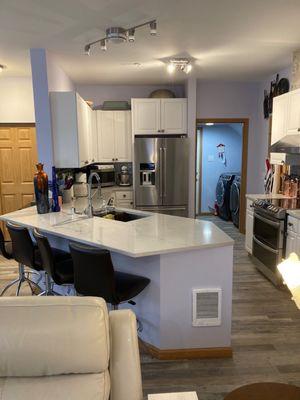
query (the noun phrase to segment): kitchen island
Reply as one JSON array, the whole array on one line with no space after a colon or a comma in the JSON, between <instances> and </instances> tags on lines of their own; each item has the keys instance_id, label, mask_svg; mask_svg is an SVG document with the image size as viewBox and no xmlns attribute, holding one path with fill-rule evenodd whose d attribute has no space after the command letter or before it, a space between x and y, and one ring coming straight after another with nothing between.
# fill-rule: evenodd
<instances>
[{"instance_id":1,"label":"kitchen island","mask_svg":"<svg viewBox=\"0 0 300 400\"><path fill-rule=\"evenodd\" d=\"M35 206L0 216L3 221L10 221L28 228L37 228L48 236L53 246L68 250L68 242L73 241L110 250L115 269L148 277L152 282L135 300L137 305L122 304L120 308L132 308L143 325L143 331L139 333L140 338L150 352L156 357L166 359L223 356L231 356L231 314L232 292L233 240L211 222L159 214L140 212L136 210L123 210L129 213L133 213L139 218L129 222L116 221L97 217L87 218L74 214L70 215L70 207L64 208L62 212L38 215ZM216 314L216 305L210 310L210 303L195 302L197 312L193 313L193 289L208 289L218 293L219 314ZM193 317L204 316L211 317L199 327Z\"/></svg>"}]
</instances>

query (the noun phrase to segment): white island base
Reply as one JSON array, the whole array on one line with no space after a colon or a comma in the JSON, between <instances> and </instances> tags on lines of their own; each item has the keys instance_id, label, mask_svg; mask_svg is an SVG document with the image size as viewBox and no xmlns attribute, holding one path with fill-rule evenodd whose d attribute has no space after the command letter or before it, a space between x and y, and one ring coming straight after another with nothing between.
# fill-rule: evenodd
<instances>
[{"instance_id":1,"label":"white island base","mask_svg":"<svg viewBox=\"0 0 300 400\"><path fill-rule=\"evenodd\" d=\"M37 215L34 207L4 215L1 219L31 228L37 228L48 236L52 245L62 249L68 249L69 240L108 249L111 251L113 263L116 270L148 277L151 281L144 291L134 299L137 305L121 304L119 308L132 308L144 329L138 333L142 342L151 354L160 359L170 359L212 357L228 357L232 356L231 345L232 272L233 268L233 240L209 221L200 221L151 213L145 218L126 223L115 221L110 221L95 217L62 225L56 224L67 217L64 213ZM216 309L215 299L200 303L202 317L207 315L206 326L193 326L193 289L208 290L212 289L219 293L219 315L215 315ZM56 285L55 290L60 290ZM69 294L75 293L71 290Z\"/></svg>"}]
</instances>

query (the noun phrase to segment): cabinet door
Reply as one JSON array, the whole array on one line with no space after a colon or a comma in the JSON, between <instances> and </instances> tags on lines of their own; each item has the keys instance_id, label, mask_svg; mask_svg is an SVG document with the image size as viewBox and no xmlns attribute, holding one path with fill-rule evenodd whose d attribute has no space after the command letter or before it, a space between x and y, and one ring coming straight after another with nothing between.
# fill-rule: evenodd
<instances>
[{"instance_id":1,"label":"cabinet door","mask_svg":"<svg viewBox=\"0 0 300 400\"><path fill-rule=\"evenodd\" d=\"M90 160L90 124L89 111L89 107L83 99L77 94L76 96L77 100L77 113L78 135L79 155L79 159L80 167L89 164Z\"/></svg>"},{"instance_id":2,"label":"cabinet door","mask_svg":"<svg viewBox=\"0 0 300 400\"><path fill-rule=\"evenodd\" d=\"M98 149L98 157L99 161L104 162L109 162L114 161L115 157L115 150L114 127L114 111L97 111L97 115Z\"/></svg>"},{"instance_id":3,"label":"cabinet door","mask_svg":"<svg viewBox=\"0 0 300 400\"><path fill-rule=\"evenodd\" d=\"M273 98L273 102L272 125L271 145L279 141L282 137L286 135L287 131L287 123L288 109L289 93Z\"/></svg>"},{"instance_id":4,"label":"cabinet door","mask_svg":"<svg viewBox=\"0 0 300 400\"><path fill-rule=\"evenodd\" d=\"M161 127L162 133L173 134L187 134L187 99L177 98L179 99L161 99Z\"/></svg>"},{"instance_id":5,"label":"cabinet door","mask_svg":"<svg viewBox=\"0 0 300 400\"><path fill-rule=\"evenodd\" d=\"M296 90L289 93L288 111L287 124L287 134L299 134L299 138L300 136L300 90Z\"/></svg>"},{"instance_id":6,"label":"cabinet door","mask_svg":"<svg viewBox=\"0 0 300 400\"><path fill-rule=\"evenodd\" d=\"M293 252L297 253L299 256L299 239L297 236L297 234L291 231L288 231L287 235L286 246L286 252L285 256L286 258Z\"/></svg>"},{"instance_id":7,"label":"cabinet door","mask_svg":"<svg viewBox=\"0 0 300 400\"><path fill-rule=\"evenodd\" d=\"M245 243L245 247L248 252L248 253L252 254L252 249L253 231L253 227L254 217L253 212L246 211L246 232Z\"/></svg>"},{"instance_id":8,"label":"cabinet door","mask_svg":"<svg viewBox=\"0 0 300 400\"><path fill-rule=\"evenodd\" d=\"M90 110L90 152L91 162L98 162L98 146L97 127L97 113L91 109Z\"/></svg>"},{"instance_id":9,"label":"cabinet door","mask_svg":"<svg viewBox=\"0 0 300 400\"><path fill-rule=\"evenodd\" d=\"M131 152L132 144L131 117L131 111L114 111L114 124L115 146L115 161L122 161L131 162L132 160Z\"/></svg>"},{"instance_id":10,"label":"cabinet door","mask_svg":"<svg viewBox=\"0 0 300 400\"><path fill-rule=\"evenodd\" d=\"M160 99L132 99L132 116L133 130L133 134L155 134L160 133L161 128L160 125Z\"/></svg>"}]
</instances>

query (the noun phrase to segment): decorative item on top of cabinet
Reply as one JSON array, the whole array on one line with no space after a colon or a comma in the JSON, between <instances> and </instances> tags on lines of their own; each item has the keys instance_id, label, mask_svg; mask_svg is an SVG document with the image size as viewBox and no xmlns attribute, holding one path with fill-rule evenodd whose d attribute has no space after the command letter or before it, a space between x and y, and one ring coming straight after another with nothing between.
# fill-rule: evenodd
<instances>
[{"instance_id":1,"label":"decorative item on top of cabinet","mask_svg":"<svg viewBox=\"0 0 300 400\"><path fill-rule=\"evenodd\" d=\"M187 134L187 98L165 98L161 99L153 98L143 99L137 98L139 99L132 99L132 113L133 135L146 135L169 134Z\"/></svg>"},{"instance_id":2,"label":"decorative item on top of cabinet","mask_svg":"<svg viewBox=\"0 0 300 400\"><path fill-rule=\"evenodd\" d=\"M95 161L95 153L91 150L97 147L95 143L96 137L94 116L93 111L85 101L80 97L78 93L70 91L71 92L50 92L50 99L52 127L53 144L54 162L57 168L80 168Z\"/></svg>"},{"instance_id":3,"label":"decorative item on top of cabinet","mask_svg":"<svg viewBox=\"0 0 300 400\"><path fill-rule=\"evenodd\" d=\"M98 154L99 162L132 162L132 153L131 149L132 145L131 120L131 111L96 111L97 117Z\"/></svg>"}]
</instances>

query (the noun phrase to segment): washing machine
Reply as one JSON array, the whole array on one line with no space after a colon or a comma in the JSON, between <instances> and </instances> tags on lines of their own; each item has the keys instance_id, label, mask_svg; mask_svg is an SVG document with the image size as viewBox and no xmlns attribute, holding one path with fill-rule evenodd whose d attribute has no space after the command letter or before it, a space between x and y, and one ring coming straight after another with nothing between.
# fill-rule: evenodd
<instances>
[{"instance_id":1,"label":"washing machine","mask_svg":"<svg viewBox=\"0 0 300 400\"><path fill-rule=\"evenodd\" d=\"M240 202L240 192L241 180L241 176L242 175L238 174L234 177L231 187L230 196L230 206L231 218L235 226L239 227L239 222Z\"/></svg>"},{"instance_id":2,"label":"washing machine","mask_svg":"<svg viewBox=\"0 0 300 400\"><path fill-rule=\"evenodd\" d=\"M232 183L234 179L235 175L234 173L224 173L220 175L216 188L216 201L218 208L218 213L219 217L223 219L228 221L231 217L230 206L230 192Z\"/></svg>"}]
</instances>

